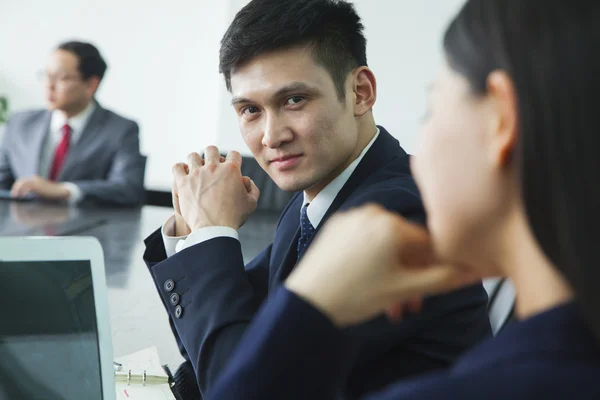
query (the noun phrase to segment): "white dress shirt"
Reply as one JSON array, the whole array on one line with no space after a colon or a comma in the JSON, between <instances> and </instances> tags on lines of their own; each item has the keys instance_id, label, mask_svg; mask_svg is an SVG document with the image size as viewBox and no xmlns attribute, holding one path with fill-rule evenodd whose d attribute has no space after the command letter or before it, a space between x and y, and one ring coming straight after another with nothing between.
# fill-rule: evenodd
<instances>
[{"instance_id":1,"label":"white dress shirt","mask_svg":"<svg viewBox=\"0 0 600 400\"><path fill-rule=\"evenodd\" d=\"M380 132L378 127L376 134L355 160L341 173L316 195L313 201L309 203L305 191L304 196L303 206L308 204L307 211L307 215L311 223L316 230L338 194L349 179L365 155L378 137ZM211 239L218 237L229 237L239 240L239 236L237 230L229 227L219 226L201 228L193 232L186 236L173 236L175 231L175 220L173 215L165 224L162 229L162 235L167 257L169 257L184 249Z\"/></svg>"},{"instance_id":2,"label":"white dress shirt","mask_svg":"<svg viewBox=\"0 0 600 400\"><path fill-rule=\"evenodd\" d=\"M39 168L39 175L48 179L56 149L62 140L63 134L62 128L66 124L70 125L71 131L69 149L72 149L79 139L89 120L96 108L96 104L93 100L82 112L68 119L65 116L61 111L55 109L52 113L49 133L46 138L42 147ZM74 204L79 202L82 197L82 193L77 185L67 182L62 182L70 192L69 203Z\"/></svg>"}]
</instances>

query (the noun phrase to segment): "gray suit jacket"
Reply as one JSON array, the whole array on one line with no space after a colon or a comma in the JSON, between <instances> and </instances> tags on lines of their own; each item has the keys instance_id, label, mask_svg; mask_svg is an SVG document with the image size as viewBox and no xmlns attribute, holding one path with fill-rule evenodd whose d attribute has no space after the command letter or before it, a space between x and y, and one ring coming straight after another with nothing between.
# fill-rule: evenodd
<instances>
[{"instance_id":1,"label":"gray suit jacket","mask_svg":"<svg viewBox=\"0 0 600 400\"><path fill-rule=\"evenodd\" d=\"M70 149L62 169L58 177L58 181L75 183L83 192L83 201L97 203L124 205L135 205L143 203L144 193L145 157L139 153L139 127L136 123L103 108L99 104L91 116L78 141ZM38 175L41 151L50 128L51 112L46 110L37 110L17 113L7 121L4 137L0 146L0 188L8 190L17 179Z\"/></svg>"}]
</instances>

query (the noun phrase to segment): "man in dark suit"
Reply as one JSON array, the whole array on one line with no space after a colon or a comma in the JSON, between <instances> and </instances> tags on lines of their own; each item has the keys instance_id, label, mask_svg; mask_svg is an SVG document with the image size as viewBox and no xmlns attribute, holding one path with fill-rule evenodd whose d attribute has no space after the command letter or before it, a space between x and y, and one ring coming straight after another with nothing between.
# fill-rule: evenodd
<instances>
[{"instance_id":1,"label":"man in dark suit","mask_svg":"<svg viewBox=\"0 0 600 400\"><path fill-rule=\"evenodd\" d=\"M376 99L376 80L366 61L366 44L360 19L350 3L331 0L253 0L239 12L222 40L220 67L233 98L232 103L239 120L242 135L259 164L282 190L298 192L283 212L272 243L244 268L237 230L257 206L258 190L250 179L241 175L239 153L232 152L222 161L216 147L207 147L204 158L193 152L188 158L188 164L175 164L173 197L176 214L146 240L145 259L170 317L172 327L186 361L177 373L178 389L184 398L198 398L210 389L266 297L287 277L325 222L333 213L367 203L376 203L423 224L425 217L417 189L410 172L408 155L384 128L375 124L372 109ZM381 388L397 379L448 366L458 355L490 334L486 293L480 284L451 294L427 299L421 313L410 316L400 324L392 324L381 317L346 332L359 344L346 389L350 398Z\"/></svg>"},{"instance_id":2,"label":"man in dark suit","mask_svg":"<svg viewBox=\"0 0 600 400\"><path fill-rule=\"evenodd\" d=\"M37 110L18 113L9 119L0 149L0 189L11 190L11 196L18 197L33 195L44 199L67 201L74 204L84 201L124 205L136 205L142 203L144 191L145 158L139 152L139 129L136 123L101 107L93 98L108 66L92 44L77 42L62 43L51 55L44 77L48 110Z\"/></svg>"}]
</instances>

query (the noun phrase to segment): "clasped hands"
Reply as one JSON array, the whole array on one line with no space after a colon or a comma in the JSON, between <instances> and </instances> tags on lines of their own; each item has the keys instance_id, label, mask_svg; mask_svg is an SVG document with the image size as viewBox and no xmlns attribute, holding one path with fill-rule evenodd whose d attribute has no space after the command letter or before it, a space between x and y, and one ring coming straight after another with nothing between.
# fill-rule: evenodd
<instances>
[{"instance_id":1,"label":"clasped hands","mask_svg":"<svg viewBox=\"0 0 600 400\"><path fill-rule=\"evenodd\" d=\"M217 147L211 145L205 149L204 159L197 153L191 153L187 159L187 163L178 163L172 167L173 179L172 195L175 212L175 224L176 236L182 236L198 229L215 226L221 226L230 227L236 230L243 225L251 214L255 211L260 193L253 181L248 177L242 176L241 172L242 158L239 152L233 151L229 152L225 158L221 156Z\"/></svg>"}]
</instances>

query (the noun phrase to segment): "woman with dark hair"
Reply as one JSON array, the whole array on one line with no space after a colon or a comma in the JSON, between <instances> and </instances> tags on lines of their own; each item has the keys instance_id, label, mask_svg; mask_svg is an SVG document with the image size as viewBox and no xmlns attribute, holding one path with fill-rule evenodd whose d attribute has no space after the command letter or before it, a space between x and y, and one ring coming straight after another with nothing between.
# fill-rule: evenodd
<instances>
[{"instance_id":1,"label":"woman with dark hair","mask_svg":"<svg viewBox=\"0 0 600 400\"><path fill-rule=\"evenodd\" d=\"M369 399L552 399L561 398L600 399L600 278L596 255L600 240L600 220L596 211L600 205L600 139L596 99L600 90L600 59L595 55L600 42L600 2L592 0L469 0L448 28L444 40L446 60L430 90L428 111L413 168L428 214L428 232L376 207L367 207L336 216L328 224L284 286L272 296L253 323L209 399L340 399L354 345L342 330L384 312L395 319L418 308L418 298L458 287L484 277L501 275L512 279L517 291L516 312L520 320L461 358L450 370L398 384Z\"/></svg>"}]
</instances>

